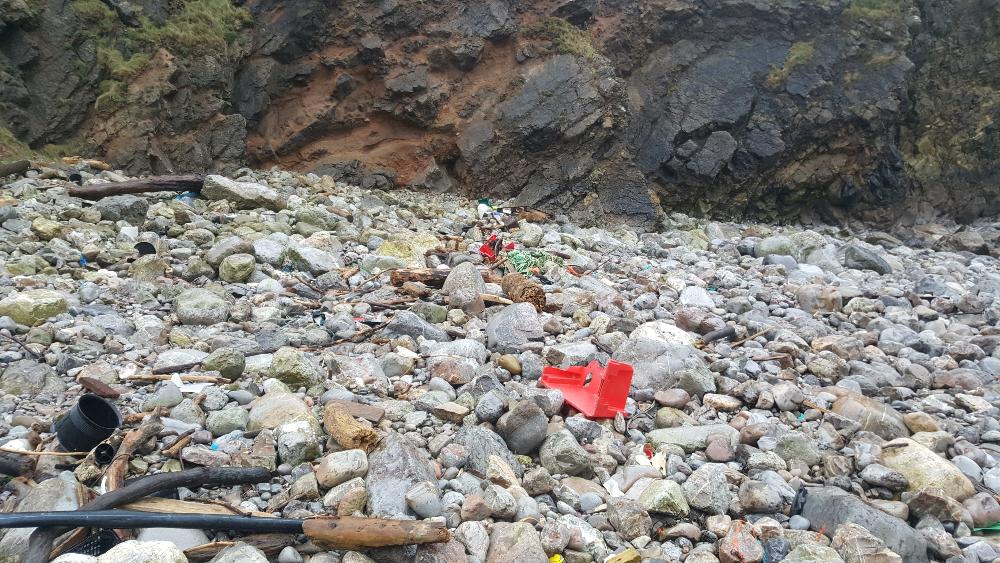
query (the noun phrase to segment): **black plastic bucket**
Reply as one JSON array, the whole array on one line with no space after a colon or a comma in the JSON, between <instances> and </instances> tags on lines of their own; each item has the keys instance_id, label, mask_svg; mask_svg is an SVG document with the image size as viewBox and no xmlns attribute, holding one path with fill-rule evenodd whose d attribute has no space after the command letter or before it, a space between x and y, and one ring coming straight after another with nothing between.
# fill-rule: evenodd
<instances>
[{"instance_id":1,"label":"black plastic bucket","mask_svg":"<svg viewBox=\"0 0 1000 563\"><path fill-rule=\"evenodd\" d=\"M82 396L68 414L58 421L55 426L59 442L65 450L73 452L88 452L111 435L122 423L121 414L113 404L94 394L87 394Z\"/></svg>"}]
</instances>

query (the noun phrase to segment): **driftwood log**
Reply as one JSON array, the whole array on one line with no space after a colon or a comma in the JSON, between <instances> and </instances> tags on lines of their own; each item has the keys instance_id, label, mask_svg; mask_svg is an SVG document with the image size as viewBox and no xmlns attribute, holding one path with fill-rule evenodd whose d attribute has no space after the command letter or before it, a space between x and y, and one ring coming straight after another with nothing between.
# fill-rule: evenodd
<instances>
[{"instance_id":1,"label":"driftwood log","mask_svg":"<svg viewBox=\"0 0 1000 563\"><path fill-rule=\"evenodd\" d=\"M204 182L204 177L199 175L185 175L183 176L158 176L124 182L100 184L75 187L69 188L69 195L83 199L96 200L106 197L118 195L170 191L177 192L200 191Z\"/></svg>"},{"instance_id":2,"label":"driftwood log","mask_svg":"<svg viewBox=\"0 0 1000 563\"><path fill-rule=\"evenodd\" d=\"M419 282L431 287L438 288L442 287L451 270L443 270L427 268L405 268L392 271L390 275L390 283L398 287L407 282Z\"/></svg>"},{"instance_id":3,"label":"driftwood log","mask_svg":"<svg viewBox=\"0 0 1000 563\"><path fill-rule=\"evenodd\" d=\"M4 177L12 175L21 175L31 168L31 162L27 160L19 160L6 163L0 163L0 177Z\"/></svg>"},{"instance_id":4,"label":"driftwood log","mask_svg":"<svg viewBox=\"0 0 1000 563\"><path fill-rule=\"evenodd\" d=\"M323 425L328 434L341 446L346 449L361 449L367 452L371 452L379 441L378 434L370 427L359 422L341 405L334 403L328 403L324 410Z\"/></svg>"},{"instance_id":5,"label":"driftwood log","mask_svg":"<svg viewBox=\"0 0 1000 563\"><path fill-rule=\"evenodd\" d=\"M545 306L546 302L545 292L541 286L518 273L511 273L504 276L501 282L502 291L515 303L525 302L530 303L535 307L536 311L541 312Z\"/></svg>"},{"instance_id":6,"label":"driftwood log","mask_svg":"<svg viewBox=\"0 0 1000 563\"><path fill-rule=\"evenodd\" d=\"M401 287L408 282L419 282L433 288L441 288L451 271L450 269L423 268L401 268L390 271L390 284L397 287ZM480 269L480 274L485 281L490 282L489 270L484 270Z\"/></svg>"}]
</instances>

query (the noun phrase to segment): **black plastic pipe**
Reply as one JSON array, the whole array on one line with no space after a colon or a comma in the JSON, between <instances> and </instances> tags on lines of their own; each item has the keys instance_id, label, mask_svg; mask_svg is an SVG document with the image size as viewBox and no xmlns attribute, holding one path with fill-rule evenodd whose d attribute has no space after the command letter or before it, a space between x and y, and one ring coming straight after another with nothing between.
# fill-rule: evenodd
<instances>
[{"instance_id":1,"label":"black plastic pipe","mask_svg":"<svg viewBox=\"0 0 1000 563\"><path fill-rule=\"evenodd\" d=\"M0 529L56 526L112 529L161 528L176 528L235 531L249 533L302 533L303 520L282 518L269 518L232 515L176 514L158 513L129 510L98 510L94 511L64 511L0 513Z\"/></svg>"}]
</instances>

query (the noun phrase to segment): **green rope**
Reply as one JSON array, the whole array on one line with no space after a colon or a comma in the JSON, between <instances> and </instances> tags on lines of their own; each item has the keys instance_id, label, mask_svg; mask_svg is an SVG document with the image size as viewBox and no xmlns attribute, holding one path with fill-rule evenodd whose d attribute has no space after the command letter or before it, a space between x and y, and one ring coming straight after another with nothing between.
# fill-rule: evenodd
<instances>
[{"instance_id":1,"label":"green rope","mask_svg":"<svg viewBox=\"0 0 1000 563\"><path fill-rule=\"evenodd\" d=\"M543 251L537 250L512 250L507 253L507 262L519 273L527 275L533 273L533 270L542 271L548 262L554 263L561 267L563 266L563 259Z\"/></svg>"}]
</instances>

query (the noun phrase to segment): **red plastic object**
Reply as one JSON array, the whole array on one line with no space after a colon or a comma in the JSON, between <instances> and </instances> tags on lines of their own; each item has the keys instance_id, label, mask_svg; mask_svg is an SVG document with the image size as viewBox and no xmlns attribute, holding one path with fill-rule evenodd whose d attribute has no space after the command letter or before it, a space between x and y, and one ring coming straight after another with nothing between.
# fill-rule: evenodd
<instances>
[{"instance_id":1,"label":"red plastic object","mask_svg":"<svg viewBox=\"0 0 1000 563\"><path fill-rule=\"evenodd\" d=\"M606 368L595 361L586 366L574 366L567 369L548 367L543 369L541 383L546 387L562 391L566 402L589 418L612 418L618 413L624 411L633 373L633 367L628 364L610 360Z\"/></svg>"},{"instance_id":2,"label":"red plastic object","mask_svg":"<svg viewBox=\"0 0 1000 563\"><path fill-rule=\"evenodd\" d=\"M480 253L487 261L492 262L496 260L497 249L493 247L499 247L498 236L494 234L478 249Z\"/></svg>"},{"instance_id":3,"label":"red plastic object","mask_svg":"<svg viewBox=\"0 0 1000 563\"><path fill-rule=\"evenodd\" d=\"M497 259L497 255L500 250L505 250L507 251L515 249L515 245L513 242L504 244L502 240L494 233L479 249L480 254L489 262L493 262Z\"/></svg>"}]
</instances>

